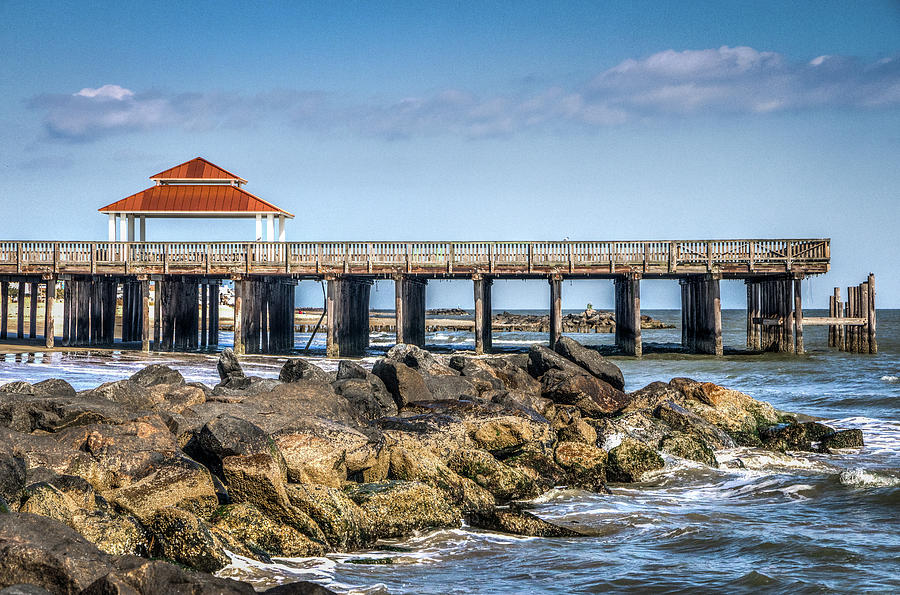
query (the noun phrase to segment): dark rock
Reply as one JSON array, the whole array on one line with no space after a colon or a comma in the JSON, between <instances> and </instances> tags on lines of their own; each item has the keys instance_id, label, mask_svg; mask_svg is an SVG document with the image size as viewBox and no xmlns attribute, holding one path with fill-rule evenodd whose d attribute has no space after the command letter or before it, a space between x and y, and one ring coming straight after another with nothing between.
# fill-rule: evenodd
<instances>
[{"instance_id":1,"label":"dark rock","mask_svg":"<svg viewBox=\"0 0 900 595\"><path fill-rule=\"evenodd\" d=\"M759 433L763 447L771 450L784 451L788 450L811 451L811 442L804 427L798 424L779 424L760 429Z\"/></svg>"},{"instance_id":2,"label":"dark rock","mask_svg":"<svg viewBox=\"0 0 900 595\"><path fill-rule=\"evenodd\" d=\"M173 564L156 560L148 560L133 556L121 556L112 559L115 570L99 578L84 591L81 595L131 595L138 593L145 595L160 593L178 593L200 595L255 595L255 591L250 584L225 578L219 578L210 574L185 570Z\"/></svg>"},{"instance_id":3,"label":"dark rock","mask_svg":"<svg viewBox=\"0 0 900 595\"><path fill-rule=\"evenodd\" d=\"M276 586L262 592L262 595L337 595L334 591L310 581L297 581Z\"/></svg>"},{"instance_id":4,"label":"dark rock","mask_svg":"<svg viewBox=\"0 0 900 595\"><path fill-rule=\"evenodd\" d=\"M475 400L478 396L479 392L474 385L469 379L460 376L440 375L432 375L426 374L423 377L429 392L433 400L447 401L448 400Z\"/></svg>"},{"instance_id":5,"label":"dark rock","mask_svg":"<svg viewBox=\"0 0 900 595\"><path fill-rule=\"evenodd\" d=\"M718 467L718 463L716 459L714 450L703 438L697 435L687 434L682 432L678 432L670 436L665 437L660 444L660 450L674 456L702 463L712 467Z\"/></svg>"},{"instance_id":6,"label":"dark rock","mask_svg":"<svg viewBox=\"0 0 900 595\"><path fill-rule=\"evenodd\" d=\"M369 374L367 370L355 362L348 360L340 360L338 366L336 380L361 379L366 379Z\"/></svg>"},{"instance_id":7,"label":"dark rock","mask_svg":"<svg viewBox=\"0 0 900 595\"><path fill-rule=\"evenodd\" d=\"M133 408L118 404L103 398L97 398L84 393L79 396L57 396L27 395L15 393L5 393L0 401L0 427L5 427L18 432L29 433L36 430L55 432L68 427L97 423L118 424L131 420L142 415Z\"/></svg>"},{"instance_id":8,"label":"dark rock","mask_svg":"<svg viewBox=\"0 0 900 595\"><path fill-rule=\"evenodd\" d=\"M458 372L447 366L438 362L431 353L415 345L407 344L397 344L386 353L385 359L402 363L423 374L438 375L457 375Z\"/></svg>"},{"instance_id":9,"label":"dark rock","mask_svg":"<svg viewBox=\"0 0 900 595\"><path fill-rule=\"evenodd\" d=\"M34 393L43 396L57 396L70 397L76 395L76 391L66 380L52 378L41 381L33 385Z\"/></svg>"},{"instance_id":10,"label":"dark rock","mask_svg":"<svg viewBox=\"0 0 900 595\"><path fill-rule=\"evenodd\" d=\"M441 491L422 483L403 481L389 481L385 482L353 485L347 489L349 497L358 504L373 522L373 533L376 538L395 538L407 535L414 531L441 528L459 527L461 523L461 513L451 505Z\"/></svg>"},{"instance_id":11,"label":"dark rock","mask_svg":"<svg viewBox=\"0 0 900 595\"><path fill-rule=\"evenodd\" d=\"M214 473L222 477L222 461L224 457L237 455L258 454L269 454L280 459L280 454L272 439L264 431L254 424L241 418L223 414L204 424L193 441L188 444L186 451L208 467Z\"/></svg>"},{"instance_id":12,"label":"dark rock","mask_svg":"<svg viewBox=\"0 0 900 595\"><path fill-rule=\"evenodd\" d=\"M172 506L184 509L204 519L208 519L218 506L218 496L209 472L205 467L189 459L184 457L169 460L159 465L149 475L134 483L109 493L109 499L121 509L128 512L144 522L156 511L162 508Z\"/></svg>"},{"instance_id":13,"label":"dark rock","mask_svg":"<svg viewBox=\"0 0 900 595\"><path fill-rule=\"evenodd\" d=\"M96 510L91 512L76 512L72 517L69 525L105 553L113 555L136 555L145 556L149 555L149 538L140 522L130 516L120 515L107 511Z\"/></svg>"},{"instance_id":14,"label":"dark rock","mask_svg":"<svg viewBox=\"0 0 900 595\"><path fill-rule=\"evenodd\" d=\"M392 396L398 407L403 407L412 402L435 400L428 388L422 375L416 370L401 362L388 359L379 359L373 367L373 374L381 379Z\"/></svg>"},{"instance_id":15,"label":"dark rock","mask_svg":"<svg viewBox=\"0 0 900 595\"><path fill-rule=\"evenodd\" d=\"M544 491L556 486L566 484L568 480L567 472L556 462L551 449L535 443L526 443L509 448L492 452L496 457L508 466L521 470L529 475L539 486Z\"/></svg>"},{"instance_id":16,"label":"dark rock","mask_svg":"<svg viewBox=\"0 0 900 595\"><path fill-rule=\"evenodd\" d=\"M279 380L286 383L293 382L300 380L312 380L322 382L328 382L328 377L324 371L319 367L310 363L302 358L291 358L286 361L279 375Z\"/></svg>"},{"instance_id":17,"label":"dark rock","mask_svg":"<svg viewBox=\"0 0 900 595\"><path fill-rule=\"evenodd\" d=\"M733 448L735 444L734 440L725 432L692 412L671 401L665 401L656 407L653 414L674 429L689 434L697 435L715 448Z\"/></svg>"},{"instance_id":18,"label":"dark rock","mask_svg":"<svg viewBox=\"0 0 900 595\"><path fill-rule=\"evenodd\" d=\"M529 359L528 366L528 371L534 378L540 378L545 374L551 370L556 370L570 376L579 375L585 375L590 376L589 372L552 350L542 345L532 345L528 354Z\"/></svg>"},{"instance_id":19,"label":"dark rock","mask_svg":"<svg viewBox=\"0 0 900 595\"><path fill-rule=\"evenodd\" d=\"M138 372L131 376L130 380L141 387L148 387L156 385L179 385L184 384L185 380L182 374L166 365L160 364L151 364Z\"/></svg>"},{"instance_id":20,"label":"dark rock","mask_svg":"<svg viewBox=\"0 0 900 595\"><path fill-rule=\"evenodd\" d=\"M219 356L217 363L217 369L221 382L225 383L233 379L246 377L236 355L231 348L225 348Z\"/></svg>"},{"instance_id":21,"label":"dark rock","mask_svg":"<svg viewBox=\"0 0 900 595\"><path fill-rule=\"evenodd\" d=\"M583 537L582 533L550 523L527 511L511 508L496 508L487 514L469 515L469 522L475 526L485 529L518 535L557 538L562 537Z\"/></svg>"},{"instance_id":22,"label":"dark rock","mask_svg":"<svg viewBox=\"0 0 900 595\"><path fill-rule=\"evenodd\" d=\"M848 430L841 430L825 436L821 438L820 445L821 449L827 449L860 448L864 447L863 434L862 430L858 429L852 429Z\"/></svg>"},{"instance_id":23,"label":"dark rock","mask_svg":"<svg viewBox=\"0 0 900 595\"><path fill-rule=\"evenodd\" d=\"M476 449L461 449L454 453L447 462L448 467L459 475L470 479L502 501L534 498L541 492L538 487L530 476L520 470L503 464L487 451Z\"/></svg>"},{"instance_id":24,"label":"dark rock","mask_svg":"<svg viewBox=\"0 0 900 595\"><path fill-rule=\"evenodd\" d=\"M630 438L625 438L619 445L609 451L608 455L607 476L610 481L630 483L640 481L646 472L664 468L664 460L654 449L641 442Z\"/></svg>"},{"instance_id":25,"label":"dark rock","mask_svg":"<svg viewBox=\"0 0 900 595\"><path fill-rule=\"evenodd\" d=\"M823 424L813 421L799 423L805 430L807 436L811 441L816 442L820 441L827 435L835 433L835 429Z\"/></svg>"},{"instance_id":26,"label":"dark rock","mask_svg":"<svg viewBox=\"0 0 900 595\"><path fill-rule=\"evenodd\" d=\"M29 485L23 494L22 501L19 512L35 514L55 519L70 525L72 517L77 509L77 505L57 488L45 482Z\"/></svg>"},{"instance_id":27,"label":"dark rock","mask_svg":"<svg viewBox=\"0 0 900 595\"><path fill-rule=\"evenodd\" d=\"M18 394L25 395L34 395L35 391L33 385L24 381L13 381L0 386L0 393Z\"/></svg>"},{"instance_id":28,"label":"dark rock","mask_svg":"<svg viewBox=\"0 0 900 595\"><path fill-rule=\"evenodd\" d=\"M623 409L628 402L627 396L621 391L614 388L606 382L592 376L579 374L573 375L558 369L550 369L542 376L542 395L556 403L575 405L585 416L594 417L613 414Z\"/></svg>"},{"instance_id":29,"label":"dark rock","mask_svg":"<svg viewBox=\"0 0 900 595\"><path fill-rule=\"evenodd\" d=\"M0 451L0 497L9 503L13 503L17 506L25 487L27 474L27 466L25 460L21 458L13 456L11 452Z\"/></svg>"},{"instance_id":30,"label":"dark rock","mask_svg":"<svg viewBox=\"0 0 900 595\"><path fill-rule=\"evenodd\" d=\"M376 453L367 435L351 427L318 417L311 417L295 422L292 427L279 431L273 437L286 462L288 476L293 483L317 483L337 488L341 487L349 473L357 472L376 464L375 457Z\"/></svg>"},{"instance_id":31,"label":"dark rock","mask_svg":"<svg viewBox=\"0 0 900 595\"><path fill-rule=\"evenodd\" d=\"M53 595L51 592L43 588L33 585L19 584L17 585L11 585L4 588L0 589L0 595Z\"/></svg>"},{"instance_id":32,"label":"dark rock","mask_svg":"<svg viewBox=\"0 0 900 595\"><path fill-rule=\"evenodd\" d=\"M385 416L395 415L398 411L396 403L379 377L369 374L369 378L349 378L338 380L332 385L336 393L342 396L368 420L373 420Z\"/></svg>"},{"instance_id":33,"label":"dark rock","mask_svg":"<svg viewBox=\"0 0 900 595\"><path fill-rule=\"evenodd\" d=\"M604 358L597 352L582 345L568 336L561 336L553 347L556 352L598 378L609 384L614 388L620 390L624 390L624 380L621 370L615 365Z\"/></svg>"},{"instance_id":34,"label":"dark rock","mask_svg":"<svg viewBox=\"0 0 900 595\"><path fill-rule=\"evenodd\" d=\"M577 419L567 426L560 428L557 432L558 438L561 442L566 441L577 442L592 446L596 445L597 441L597 433L593 426L589 424L582 419Z\"/></svg>"},{"instance_id":35,"label":"dark rock","mask_svg":"<svg viewBox=\"0 0 900 595\"><path fill-rule=\"evenodd\" d=\"M152 554L204 572L214 572L228 565L230 561L221 544L210 531L208 525L189 512L173 507L165 507L154 512L147 522L147 527L154 537L154 550Z\"/></svg>"},{"instance_id":36,"label":"dark rock","mask_svg":"<svg viewBox=\"0 0 900 595\"><path fill-rule=\"evenodd\" d=\"M21 513L0 514L0 586L24 583L43 587L55 593L77 594L100 577L114 570L107 555L72 529L57 521L43 516Z\"/></svg>"},{"instance_id":37,"label":"dark rock","mask_svg":"<svg viewBox=\"0 0 900 595\"><path fill-rule=\"evenodd\" d=\"M533 393L519 390L504 390L492 395L491 401L502 405L508 408L513 408L528 412L532 412L545 417L553 405L552 401L539 396Z\"/></svg>"}]
</instances>

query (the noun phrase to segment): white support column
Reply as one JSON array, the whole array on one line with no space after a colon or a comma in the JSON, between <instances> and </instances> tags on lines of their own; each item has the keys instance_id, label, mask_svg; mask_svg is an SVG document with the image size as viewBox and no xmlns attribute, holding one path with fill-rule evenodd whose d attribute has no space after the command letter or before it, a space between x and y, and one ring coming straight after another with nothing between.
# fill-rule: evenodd
<instances>
[{"instance_id":1,"label":"white support column","mask_svg":"<svg viewBox=\"0 0 900 595\"><path fill-rule=\"evenodd\" d=\"M139 242L146 242L146 216L140 216L139 233Z\"/></svg>"},{"instance_id":2,"label":"white support column","mask_svg":"<svg viewBox=\"0 0 900 595\"><path fill-rule=\"evenodd\" d=\"M285 242L285 215L279 215L278 220L278 242Z\"/></svg>"},{"instance_id":3,"label":"white support column","mask_svg":"<svg viewBox=\"0 0 900 595\"><path fill-rule=\"evenodd\" d=\"M127 218L126 213L120 213L119 216L120 226L119 241L125 242L128 235Z\"/></svg>"},{"instance_id":4,"label":"white support column","mask_svg":"<svg viewBox=\"0 0 900 595\"><path fill-rule=\"evenodd\" d=\"M116 242L116 217L115 213L109 213L108 230L108 242Z\"/></svg>"},{"instance_id":5,"label":"white support column","mask_svg":"<svg viewBox=\"0 0 900 595\"><path fill-rule=\"evenodd\" d=\"M259 242L262 238L262 223L261 214L256 214L256 230L255 241Z\"/></svg>"},{"instance_id":6,"label":"white support column","mask_svg":"<svg viewBox=\"0 0 900 595\"><path fill-rule=\"evenodd\" d=\"M270 242L274 240L274 217L272 213L268 213L266 223L266 241Z\"/></svg>"},{"instance_id":7,"label":"white support column","mask_svg":"<svg viewBox=\"0 0 900 595\"><path fill-rule=\"evenodd\" d=\"M135 238L135 217L132 213L127 216L127 231L128 229L127 240L129 242L133 242Z\"/></svg>"}]
</instances>

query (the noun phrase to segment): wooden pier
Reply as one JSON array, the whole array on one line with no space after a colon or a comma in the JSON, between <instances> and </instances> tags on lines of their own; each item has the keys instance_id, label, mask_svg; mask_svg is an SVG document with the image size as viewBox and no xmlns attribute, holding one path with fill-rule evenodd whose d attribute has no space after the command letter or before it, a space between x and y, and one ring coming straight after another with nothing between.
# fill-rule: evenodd
<instances>
[{"instance_id":1,"label":"wooden pier","mask_svg":"<svg viewBox=\"0 0 900 595\"><path fill-rule=\"evenodd\" d=\"M143 350L180 351L218 344L218 290L223 280L235 283L235 347L238 352L271 353L291 351L293 344L294 284L305 279L327 281L327 353L336 357L362 354L368 346L370 286L377 279L393 279L396 289L396 330L398 342L425 344L425 297L428 279L467 279L473 281L474 293L476 352L491 350L491 288L494 279L547 279L550 292L550 344L562 335L562 281L573 279L611 279L616 287L616 343L623 352L639 356L642 352L640 325L640 283L642 279L670 279L682 282L683 345L692 352L722 354L719 280L742 279L748 283L748 346L764 350L802 351L802 307L798 283L805 277L828 272L830 260L829 239L745 239L737 240L554 242L102 242L0 241L0 339L7 336L9 284L16 284L20 295L37 293L39 283L52 303L58 282L64 284L63 345L99 345L113 342L117 292L122 296L121 340L140 343ZM43 330L48 348L54 346L52 307L47 307ZM17 337L23 337L24 301L19 300ZM34 299L29 334L36 336ZM154 309L152 329L149 304L152 291Z\"/></svg>"}]
</instances>

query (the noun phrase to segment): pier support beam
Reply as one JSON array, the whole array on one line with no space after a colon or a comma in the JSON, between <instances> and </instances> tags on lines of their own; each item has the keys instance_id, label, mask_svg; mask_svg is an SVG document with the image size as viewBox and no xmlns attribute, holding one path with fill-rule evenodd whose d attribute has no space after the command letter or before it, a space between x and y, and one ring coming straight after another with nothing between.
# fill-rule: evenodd
<instances>
[{"instance_id":1,"label":"pier support beam","mask_svg":"<svg viewBox=\"0 0 900 595\"><path fill-rule=\"evenodd\" d=\"M213 283L208 285L208 312L207 335L206 344L213 347L217 346L219 342L219 281Z\"/></svg>"},{"instance_id":2,"label":"pier support beam","mask_svg":"<svg viewBox=\"0 0 900 595\"><path fill-rule=\"evenodd\" d=\"M642 356L641 321L640 304L640 275L631 273L615 278L615 317L616 321L615 340L617 347L625 353L639 357Z\"/></svg>"},{"instance_id":3,"label":"pier support beam","mask_svg":"<svg viewBox=\"0 0 900 595\"><path fill-rule=\"evenodd\" d=\"M2 281L0 284L0 339L7 339L8 330L9 281Z\"/></svg>"},{"instance_id":4,"label":"pier support beam","mask_svg":"<svg viewBox=\"0 0 900 595\"><path fill-rule=\"evenodd\" d=\"M39 283L35 281L30 284L30 297L29 328L29 338L37 338L37 317L38 295L38 291Z\"/></svg>"},{"instance_id":5,"label":"pier support beam","mask_svg":"<svg viewBox=\"0 0 900 595\"><path fill-rule=\"evenodd\" d=\"M867 289L868 304L867 319L868 345L870 354L874 354L878 353L876 335L876 317L875 294L875 278L874 274L870 273L866 281Z\"/></svg>"},{"instance_id":6,"label":"pier support beam","mask_svg":"<svg viewBox=\"0 0 900 595\"><path fill-rule=\"evenodd\" d=\"M795 352L794 325L796 301L794 295L794 278L775 278L777 279L748 280L747 283L750 288L748 295L752 298L747 310L755 315L750 320L750 335L748 343L752 349L788 353ZM802 310L800 313L802 325Z\"/></svg>"},{"instance_id":7,"label":"pier support beam","mask_svg":"<svg viewBox=\"0 0 900 595\"><path fill-rule=\"evenodd\" d=\"M802 277L797 277L794 280L794 324L795 349L795 353L800 354L804 353L803 324L802 295Z\"/></svg>"},{"instance_id":8,"label":"pier support beam","mask_svg":"<svg viewBox=\"0 0 900 595\"><path fill-rule=\"evenodd\" d=\"M342 357L363 355L369 346L369 299L372 280L358 277L337 277L327 281L328 330L326 352L328 357Z\"/></svg>"},{"instance_id":9,"label":"pier support beam","mask_svg":"<svg viewBox=\"0 0 900 595\"><path fill-rule=\"evenodd\" d=\"M149 280L145 279L139 282L141 301L141 323L140 327L141 343L141 349L144 353L150 351L150 296L150 291ZM143 217L141 220L143 225Z\"/></svg>"},{"instance_id":10,"label":"pier support beam","mask_svg":"<svg viewBox=\"0 0 900 595\"><path fill-rule=\"evenodd\" d=\"M244 354L243 329L243 311L242 280L239 278L233 280L234 290L233 329L234 341L234 345L233 349L236 354Z\"/></svg>"},{"instance_id":11,"label":"pier support beam","mask_svg":"<svg viewBox=\"0 0 900 595\"><path fill-rule=\"evenodd\" d=\"M44 327L45 347L49 349L54 348L54 338L55 328L53 310L54 309L56 289L56 279L51 277L45 281L45 308Z\"/></svg>"},{"instance_id":12,"label":"pier support beam","mask_svg":"<svg viewBox=\"0 0 900 595\"><path fill-rule=\"evenodd\" d=\"M491 296L493 280L478 274L473 276L475 316L475 324L474 328L475 338L475 353L479 355L492 352L492 315Z\"/></svg>"},{"instance_id":13,"label":"pier support beam","mask_svg":"<svg viewBox=\"0 0 900 595\"><path fill-rule=\"evenodd\" d=\"M17 339L24 339L25 304L26 284L23 280L18 283L17 310Z\"/></svg>"},{"instance_id":14,"label":"pier support beam","mask_svg":"<svg viewBox=\"0 0 900 595\"><path fill-rule=\"evenodd\" d=\"M723 355L721 312L719 278L711 274L686 277L681 280L682 296L682 346L690 352L717 355Z\"/></svg>"},{"instance_id":15,"label":"pier support beam","mask_svg":"<svg viewBox=\"0 0 900 595\"><path fill-rule=\"evenodd\" d=\"M413 344L421 347L425 347L426 311L426 290L427 280L399 275L395 277L396 341L398 344L402 343Z\"/></svg>"},{"instance_id":16,"label":"pier support beam","mask_svg":"<svg viewBox=\"0 0 900 595\"><path fill-rule=\"evenodd\" d=\"M554 349L557 341L562 335L562 312L561 303L562 281L561 275L554 275L549 278L550 290L550 314L549 345L550 349Z\"/></svg>"}]
</instances>

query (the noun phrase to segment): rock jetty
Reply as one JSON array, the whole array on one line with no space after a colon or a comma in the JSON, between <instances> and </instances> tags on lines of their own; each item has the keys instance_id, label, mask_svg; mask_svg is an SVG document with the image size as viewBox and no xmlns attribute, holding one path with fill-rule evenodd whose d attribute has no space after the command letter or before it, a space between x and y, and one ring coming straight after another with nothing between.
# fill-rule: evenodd
<instances>
[{"instance_id":1,"label":"rock jetty","mask_svg":"<svg viewBox=\"0 0 900 595\"><path fill-rule=\"evenodd\" d=\"M0 386L0 586L25 585L19 592L88 593L253 593L251 585L212 575L230 563L229 552L263 561L369 548L380 539L399 538L417 531L460 526L463 520L476 527L520 535L578 538L578 527L555 525L528 512L527 501L558 485L605 493L610 485L647 481L674 456L717 467L717 451L741 445L776 450L829 450L862 446L859 431L838 431L816 422L802 422L742 393L712 384L677 377L626 394L621 370L595 352L564 336L553 350L535 344L526 355L441 357L411 345L395 345L370 371L351 361L340 361L337 372L326 372L308 360L289 359L277 380L247 376L231 350L222 353L218 366L221 381L215 388L185 381L178 371L154 363L129 378L78 392L61 379ZM327 588L295 582L265 593L328 593Z\"/></svg>"},{"instance_id":2,"label":"rock jetty","mask_svg":"<svg viewBox=\"0 0 900 595\"><path fill-rule=\"evenodd\" d=\"M616 327L615 316L612 312L589 309L579 313L572 313L564 315L562 320L563 332L574 333L614 333ZM493 316L492 321L495 329L501 330L524 332L549 332L550 324L550 315L526 315L503 312ZM674 325L668 324L647 315L641 315L641 329L650 329L674 328Z\"/></svg>"}]
</instances>

